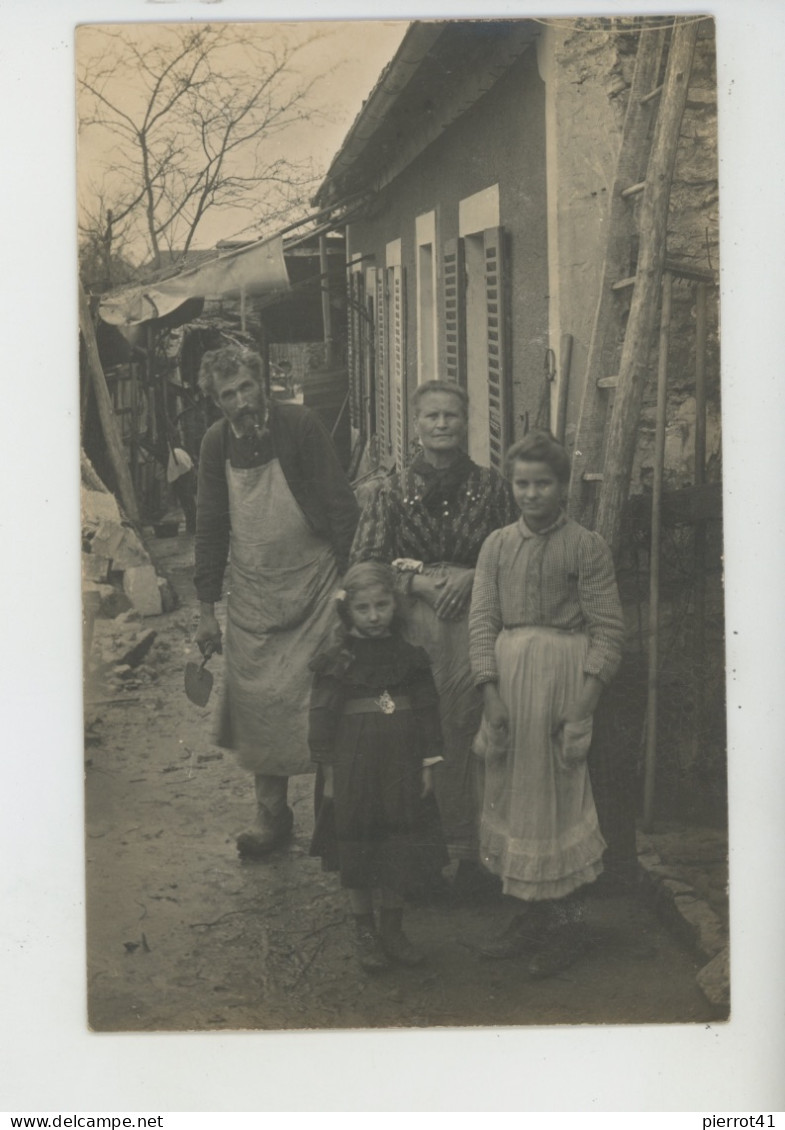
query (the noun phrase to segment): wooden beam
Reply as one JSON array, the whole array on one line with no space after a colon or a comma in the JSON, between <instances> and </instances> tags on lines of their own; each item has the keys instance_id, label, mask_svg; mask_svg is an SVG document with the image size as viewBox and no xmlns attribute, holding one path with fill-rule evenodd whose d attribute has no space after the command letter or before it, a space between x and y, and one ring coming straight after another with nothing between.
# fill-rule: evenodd
<instances>
[{"instance_id":1,"label":"wooden beam","mask_svg":"<svg viewBox=\"0 0 785 1130\"><path fill-rule=\"evenodd\" d=\"M560 371L557 397L556 436L560 443L564 443L566 429L568 396L572 362L573 336L565 332L561 337L560 358Z\"/></svg>"},{"instance_id":2,"label":"wooden beam","mask_svg":"<svg viewBox=\"0 0 785 1130\"><path fill-rule=\"evenodd\" d=\"M706 521L696 523L694 534L694 566L693 655L695 686L695 704L692 743L692 764L698 758L703 733L706 691L704 674L706 626ZM699 282L696 287L696 340L694 480L697 488L705 484L706 456L706 378L705 368L707 339L707 283Z\"/></svg>"},{"instance_id":3,"label":"wooden beam","mask_svg":"<svg viewBox=\"0 0 785 1130\"><path fill-rule=\"evenodd\" d=\"M330 296L330 283L326 235L322 234L319 237L319 251L321 284L321 301L323 321L323 336L325 347L325 361L328 368L332 366L334 359L332 324L332 316Z\"/></svg>"},{"instance_id":4,"label":"wooden beam","mask_svg":"<svg viewBox=\"0 0 785 1130\"><path fill-rule=\"evenodd\" d=\"M636 232L633 206L622 197L623 191L644 177L649 149L648 135L653 109L641 100L651 91L659 76L665 33L664 29L641 33L609 205L606 227L608 234L587 360L573 456L573 466L568 499L568 508L571 515L587 525L592 525L595 488L588 487L584 478L585 472L596 472L602 465L604 432L606 424L608 393L598 389L598 380L618 371L618 343L624 335L625 302L613 289L615 282L629 273L631 244Z\"/></svg>"},{"instance_id":5,"label":"wooden beam","mask_svg":"<svg viewBox=\"0 0 785 1130\"><path fill-rule=\"evenodd\" d=\"M659 660L659 608L662 523L661 518L666 436L668 355L672 304L672 276L666 272L662 280L662 296L659 343L656 422L651 524L649 588L648 687L645 761L644 768L644 803L643 824L645 832L652 832L654 815L654 790L656 771L658 720Z\"/></svg>"},{"instance_id":6,"label":"wooden beam","mask_svg":"<svg viewBox=\"0 0 785 1130\"><path fill-rule=\"evenodd\" d=\"M648 374L651 335L654 327L665 257L667 222L671 186L699 22L687 17L675 20L663 90L646 177L647 185L641 205L640 227L641 235L636 279L619 370L619 381L607 431L603 469L604 475L597 511L596 528L615 552L618 542L622 510L628 494L636 445L639 417Z\"/></svg>"},{"instance_id":7,"label":"wooden beam","mask_svg":"<svg viewBox=\"0 0 785 1130\"><path fill-rule=\"evenodd\" d=\"M95 331L84 287L79 279L79 322L86 349L88 367L94 390L102 429L111 463L116 476L120 497L128 517L135 522L139 521L138 508L126 455L121 439L99 355Z\"/></svg>"}]
</instances>

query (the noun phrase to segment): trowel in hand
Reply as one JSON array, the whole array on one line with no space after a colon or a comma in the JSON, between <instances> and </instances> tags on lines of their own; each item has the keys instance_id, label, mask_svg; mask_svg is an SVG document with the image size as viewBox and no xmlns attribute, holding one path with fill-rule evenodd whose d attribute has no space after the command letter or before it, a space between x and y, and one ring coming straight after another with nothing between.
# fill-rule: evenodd
<instances>
[{"instance_id":1,"label":"trowel in hand","mask_svg":"<svg viewBox=\"0 0 785 1130\"><path fill-rule=\"evenodd\" d=\"M206 655L200 664L193 662L187 662L185 669L185 689L188 699L199 706L205 706L209 700L214 680L212 673L206 670L205 666L211 655Z\"/></svg>"}]
</instances>

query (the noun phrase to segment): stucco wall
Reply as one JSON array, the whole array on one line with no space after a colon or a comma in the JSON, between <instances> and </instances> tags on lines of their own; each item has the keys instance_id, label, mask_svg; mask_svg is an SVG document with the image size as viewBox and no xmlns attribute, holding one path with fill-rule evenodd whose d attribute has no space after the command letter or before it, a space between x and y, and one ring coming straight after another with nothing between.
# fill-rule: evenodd
<instances>
[{"instance_id":1,"label":"stucco wall","mask_svg":"<svg viewBox=\"0 0 785 1130\"><path fill-rule=\"evenodd\" d=\"M501 225L508 234L509 275L513 300L511 304L511 367L515 431L520 433L524 412L535 413L543 390L543 361L547 344L547 256L545 218L544 87L537 70L535 49L531 49L498 81L486 96L456 121L432 145L379 195L371 217L349 225L348 254L374 255L374 266L384 265L386 244L400 237L407 284L407 366L410 393L416 385L417 361L415 272L415 216L436 210L438 300L440 315L443 303L442 261L444 242L458 235L459 201L498 182ZM438 347L440 367L444 365L444 339L440 328Z\"/></svg>"}]
</instances>

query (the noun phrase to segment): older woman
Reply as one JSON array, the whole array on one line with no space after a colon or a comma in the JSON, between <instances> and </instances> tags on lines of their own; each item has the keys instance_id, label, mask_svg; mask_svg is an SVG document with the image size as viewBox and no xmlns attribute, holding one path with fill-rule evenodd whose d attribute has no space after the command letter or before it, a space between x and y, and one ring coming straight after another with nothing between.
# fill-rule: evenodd
<instances>
[{"instance_id":1,"label":"older woman","mask_svg":"<svg viewBox=\"0 0 785 1130\"><path fill-rule=\"evenodd\" d=\"M464 451L468 419L468 399L462 387L449 382L429 381L419 385L414 396L417 435L422 449L408 467L386 482L361 514L351 553L351 561L378 560L393 564L399 571L399 584L404 597L406 633L410 641L424 647L430 658L439 695L445 746L445 763L435 777L436 795L450 857L459 860L456 882L461 886L479 880L477 831L478 803L472 742L480 722L482 703L472 678L469 664L467 619L477 556L487 535L514 521L516 511L508 483L494 470L477 466Z\"/></svg>"}]
</instances>

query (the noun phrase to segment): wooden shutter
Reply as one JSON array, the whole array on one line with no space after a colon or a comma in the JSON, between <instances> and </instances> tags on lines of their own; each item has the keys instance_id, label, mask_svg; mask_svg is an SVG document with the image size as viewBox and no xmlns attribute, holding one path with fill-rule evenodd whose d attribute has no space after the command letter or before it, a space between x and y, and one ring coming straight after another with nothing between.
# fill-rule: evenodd
<instances>
[{"instance_id":1,"label":"wooden shutter","mask_svg":"<svg viewBox=\"0 0 785 1130\"><path fill-rule=\"evenodd\" d=\"M504 454L510 439L510 412L508 320L506 306L506 269L503 228L491 228L484 231L485 263L485 286L487 318L488 383L489 409L489 464L500 472L503 467Z\"/></svg>"},{"instance_id":2,"label":"wooden shutter","mask_svg":"<svg viewBox=\"0 0 785 1130\"><path fill-rule=\"evenodd\" d=\"M377 402L376 377L376 344L375 321L377 269L367 268L364 288L365 302L363 364L363 381L362 390L363 402L362 411L368 436L375 436L377 431L376 406Z\"/></svg>"},{"instance_id":3,"label":"wooden shutter","mask_svg":"<svg viewBox=\"0 0 785 1130\"><path fill-rule=\"evenodd\" d=\"M388 447L388 429L389 425L387 407L387 360L386 356L387 340L385 291L385 271L383 267L376 270L376 388L377 432L381 455L386 454Z\"/></svg>"},{"instance_id":4,"label":"wooden shutter","mask_svg":"<svg viewBox=\"0 0 785 1130\"><path fill-rule=\"evenodd\" d=\"M353 428L357 428L356 401L355 393L357 360L359 349L357 333L358 329L357 315L355 310L356 290L355 271L349 269L346 276L347 294L347 363L349 386L349 409L350 423Z\"/></svg>"},{"instance_id":5,"label":"wooden shutter","mask_svg":"<svg viewBox=\"0 0 785 1130\"><path fill-rule=\"evenodd\" d=\"M464 250L462 239L452 239L445 242L443 253L444 316L445 350L445 379L457 381L462 387L466 387L466 326Z\"/></svg>"},{"instance_id":6,"label":"wooden shutter","mask_svg":"<svg viewBox=\"0 0 785 1130\"><path fill-rule=\"evenodd\" d=\"M405 277L403 267L398 265L391 268L391 323L389 330L391 337L390 343L391 379L391 402L394 406L395 434L393 438L395 459L398 470L402 471L407 461L408 451L408 403L406 373L406 310Z\"/></svg>"}]
</instances>

